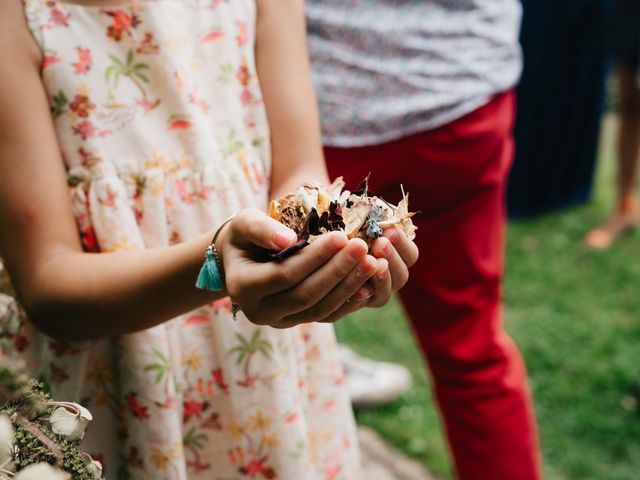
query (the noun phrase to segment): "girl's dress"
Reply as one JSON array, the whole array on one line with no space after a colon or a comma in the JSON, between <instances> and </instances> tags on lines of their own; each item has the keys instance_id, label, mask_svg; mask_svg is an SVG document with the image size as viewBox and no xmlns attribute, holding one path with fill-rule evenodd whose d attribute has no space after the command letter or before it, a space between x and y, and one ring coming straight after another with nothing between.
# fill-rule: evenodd
<instances>
[{"instance_id":1,"label":"girl's dress","mask_svg":"<svg viewBox=\"0 0 640 480\"><path fill-rule=\"evenodd\" d=\"M73 209L86 251L108 252L169 246L217 227L225 218L243 207L267 207L270 178L269 131L254 61L256 6L253 0L146 0L135 6L94 7L49 0L24 0L27 22L43 53L42 74L67 171ZM44 381L56 399L74 400L88 407L95 416L84 440L85 450L105 462L107 478L144 480L181 479L234 480L251 479L318 480L359 479L359 463L353 418L331 325L316 324L285 330L254 326L241 316L234 323L229 299L221 300L153 328L113 340L74 344L52 339L34 330L17 307L4 296L1 340L5 354L24 357L32 375Z\"/></svg>"}]
</instances>

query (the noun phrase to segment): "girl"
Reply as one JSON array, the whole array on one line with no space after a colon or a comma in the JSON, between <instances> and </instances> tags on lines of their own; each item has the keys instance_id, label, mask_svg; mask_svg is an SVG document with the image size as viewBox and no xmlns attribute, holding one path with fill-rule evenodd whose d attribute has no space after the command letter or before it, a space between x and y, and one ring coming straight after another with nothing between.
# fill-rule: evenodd
<instances>
[{"instance_id":1,"label":"girl","mask_svg":"<svg viewBox=\"0 0 640 480\"><path fill-rule=\"evenodd\" d=\"M31 372L51 388L54 397L80 401L92 410L96 419L86 438L86 448L105 462L107 479L359 479L354 427L330 323L365 305L380 306L407 280L407 267L418 257L415 245L402 236L378 239L368 256L366 244L332 232L284 262L260 263L253 260L256 248L278 250L295 242L295 234L262 213L268 201L312 179L326 182L314 95L308 77L302 0L161 0L119 1L5 0L0 17L0 179L0 250L29 322L14 303L4 321L5 353L26 359ZM216 243L227 277L222 292L202 292L193 285L213 233L233 214L237 216L220 228ZM246 315L234 322L228 294Z\"/></svg>"}]
</instances>

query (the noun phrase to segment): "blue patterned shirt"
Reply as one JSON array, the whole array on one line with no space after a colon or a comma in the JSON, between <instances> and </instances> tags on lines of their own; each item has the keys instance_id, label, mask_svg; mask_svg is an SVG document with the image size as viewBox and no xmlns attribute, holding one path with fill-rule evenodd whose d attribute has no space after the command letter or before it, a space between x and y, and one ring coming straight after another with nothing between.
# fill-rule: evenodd
<instances>
[{"instance_id":1,"label":"blue patterned shirt","mask_svg":"<svg viewBox=\"0 0 640 480\"><path fill-rule=\"evenodd\" d=\"M494 94L510 89L517 83L521 70L521 53L518 41L521 7L518 0L305 0L313 74L319 100L325 145L347 147L377 144L441 126L463 116L486 103Z\"/></svg>"}]
</instances>

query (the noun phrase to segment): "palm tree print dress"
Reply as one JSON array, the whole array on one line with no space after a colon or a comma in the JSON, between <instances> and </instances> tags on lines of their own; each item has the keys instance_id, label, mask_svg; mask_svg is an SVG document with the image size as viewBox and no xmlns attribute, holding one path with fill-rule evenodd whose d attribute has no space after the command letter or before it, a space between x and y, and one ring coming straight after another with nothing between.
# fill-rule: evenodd
<instances>
[{"instance_id":1,"label":"palm tree print dress","mask_svg":"<svg viewBox=\"0 0 640 480\"><path fill-rule=\"evenodd\" d=\"M42 75L68 174L68 184L79 231L86 251L99 252L165 247L213 229L234 212L245 207L267 208L270 177L269 131L255 67L254 54L256 6L253 0L146 0L130 6L104 7L69 4L54 0L24 0L26 20L42 52ZM148 330L116 339L78 344L52 339L35 330L9 295L0 302L2 354L24 358L32 375L42 380L57 398L82 402L95 416L85 438L86 450L104 462L107 479L163 480L206 479L356 480L360 477L355 428L331 325L315 324L282 331L253 325L243 318L233 321L229 299L221 300Z\"/></svg>"}]
</instances>

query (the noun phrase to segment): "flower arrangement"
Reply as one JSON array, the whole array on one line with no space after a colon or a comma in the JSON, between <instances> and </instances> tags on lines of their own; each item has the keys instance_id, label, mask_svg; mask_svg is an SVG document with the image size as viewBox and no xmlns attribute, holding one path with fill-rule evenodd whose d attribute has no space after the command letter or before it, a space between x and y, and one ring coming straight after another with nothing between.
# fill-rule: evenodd
<instances>
[{"instance_id":1,"label":"flower arrangement","mask_svg":"<svg viewBox=\"0 0 640 480\"><path fill-rule=\"evenodd\" d=\"M8 364L5 360L0 360L0 480L95 480L102 479L102 465L81 450L80 443L86 428L92 417L89 411L77 403L53 401L45 391L43 385L27 377L21 365Z\"/></svg>"}]
</instances>

